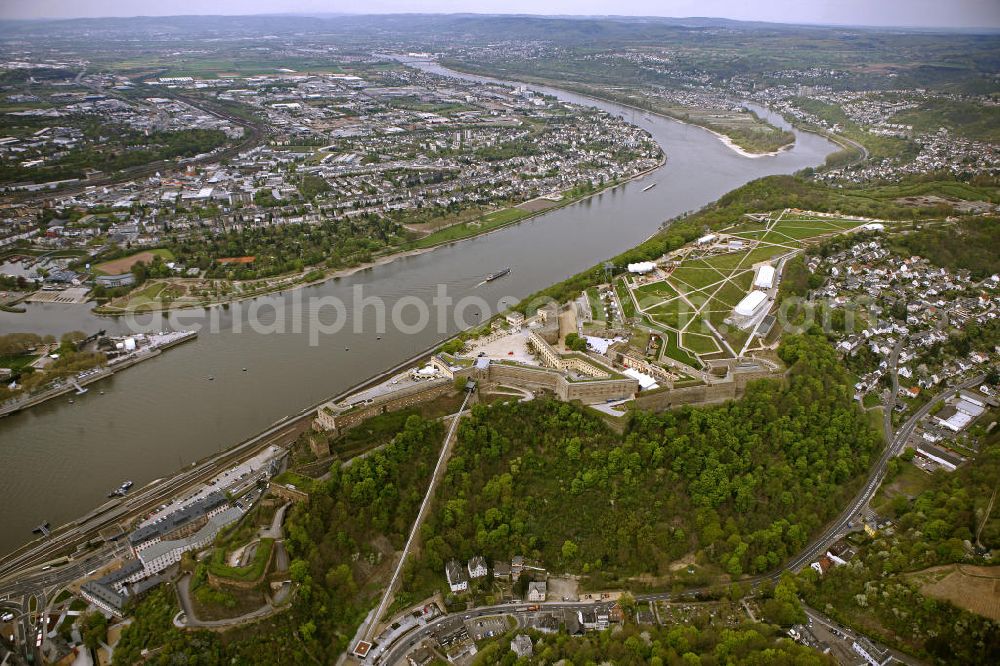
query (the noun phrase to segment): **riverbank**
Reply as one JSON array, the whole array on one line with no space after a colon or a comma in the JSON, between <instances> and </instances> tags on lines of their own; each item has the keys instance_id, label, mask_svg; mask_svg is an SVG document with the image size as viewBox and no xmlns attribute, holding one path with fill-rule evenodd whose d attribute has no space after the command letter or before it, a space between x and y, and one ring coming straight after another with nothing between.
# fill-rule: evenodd
<instances>
[{"instance_id":1,"label":"riverbank","mask_svg":"<svg viewBox=\"0 0 1000 666\"><path fill-rule=\"evenodd\" d=\"M390 325L384 332L371 329L375 321L349 325L312 343L308 331L297 332L288 312L278 317L271 335L241 328L242 312L189 310L193 325L199 315L218 317L218 330L181 349L166 362L139 366L107 383L106 396L86 395L73 407L57 401L0 422L0 455L4 456L8 510L0 525L0 552L12 551L31 537L30 530L43 519L57 525L78 517L84 508L103 504L107 490L129 477L140 484L212 454L278 422L289 423L304 409L422 351L433 349L463 325L450 315L443 330L433 325L415 332ZM552 210L544 221L509 226L469 243L450 243L429 253L329 282L308 292L350 303L355 285L364 285L365 293L382 295L388 307L418 299L430 305L440 284L447 284L452 299L481 298L491 303L527 297L641 243L667 220L702 207L751 180L819 165L836 147L814 135L799 134L794 149L770 160L745 160L705 132L657 116L642 122L669 156L667 164L641 182L616 188L581 205ZM59 335L66 331L108 327L125 334L124 323L93 316L89 307L49 304L29 307L27 315L0 315L0 325ZM482 286L483 274L512 263L511 276ZM632 111L614 104L593 101L607 112L628 117ZM552 90L570 104L589 104L587 98ZM291 297L272 296L258 303L280 302ZM657 188L639 192L654 181Z\"/></svg>"},{"instance_id":2,"label":"riverbank","mask_svg":"<svg viewBox=\"0 0 1000 666\"><path fill-rule=\"evenodd\" d=\"M108 364L107 366L91 371L87 374L77 376L38 394L25 396L23 400L12 400L0 406L0 418L20 412L76 390L78 394L87 391L83 387L109 377L125 369L159 356L162 352L172 347L197 337L197 331L187 331L173 336L152 348L142 349Z\"/></svg>"},{"instance_id":3,"label":"riverbank","mask_svg":"<svg viewBox=\"0 0 1000 666\"><path fill-rule=\"evenodd\" d=\"M688 123L678 119L672 118L684 124L690 124L705 130L716 136L727 147L743 157L754 159L766 157L775 157L786 151L791 149L794 145L794 141L787 143L775 151L756 153L749 152L738 145L731 138L724 134L699 124L693 123Z\"/></svg>"},{"instance_id":4,"label":"riverbank","mask_svg":"<svg viewBox=\"0 0 1000 666\"><path fill-rule=\"evenodd\" d=\"M589 97L662 118L671 120L690 126L698 127L715 135L728 147L741 156L749 158L770 157L776 156L794 147L794 140L787 143L773 151L759 153L750 151L740 146L730 137L718 131L699 123L681 119L673 115L650 108L639 106L605 94L601 94L600 89L593 88L587 84L581 84L577 87L550 80L527 76L522 78L524 83L533 84ZM489 75L461 66L465 63L450 61L447 65L440 65L458 72L478 77L491 78ZM819 132L799 127L798 129L823 135ZM769 126L774 127L765 121L761 121Z\"/></svg>"},{"instance_id":5,"label":"riverbank","mask_svg":"<svg viewBox=\"0 0 1000 666\"><path fill-rule=\"evenodd\" d=\"M162 312L213 307L250 300L261 297L320 285L332 280L350 276L361 271L372 269L406 258L420 255L450 244L482 237L574 204L585 201L602 193L641 178L661 168L666 164L668 157L664 151L656 165L626 178L610 182L591 192L573 197L566 196L554 205L535 211L525 211L525 215L461 236L444 239L426 246L409 249L391 250L378 258L354 266L324 271L322 277L306 281L297 281L320 269L312 267L298 275L279 276L270 279L286 279L290 281L273 287L220 299L197 302L159 301L145 301L135 307L100 305L91 310L96 316L115 317L129 314ZM433 231L429 236L462 224L467 222L460 222Z\"/></svg>"}]
</instances>

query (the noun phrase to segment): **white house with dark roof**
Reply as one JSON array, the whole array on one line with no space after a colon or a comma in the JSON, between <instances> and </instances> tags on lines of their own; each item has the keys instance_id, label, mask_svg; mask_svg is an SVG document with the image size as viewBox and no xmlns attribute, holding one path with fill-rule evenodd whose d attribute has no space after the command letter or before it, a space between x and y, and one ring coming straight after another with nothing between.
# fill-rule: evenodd
<instances>
[{"instance_id":1,"label":"white house with dark roof","mask_svg":"<svg viewBox=\"0 0 1000 666\"><path fill-rule=\"evenodd\" d=\"M454 593L465 592L468 588L468 584L469 580L463 566L456 560L451 560L446 564L445 571L450 590Z\"/></svg>"}]
</instances>

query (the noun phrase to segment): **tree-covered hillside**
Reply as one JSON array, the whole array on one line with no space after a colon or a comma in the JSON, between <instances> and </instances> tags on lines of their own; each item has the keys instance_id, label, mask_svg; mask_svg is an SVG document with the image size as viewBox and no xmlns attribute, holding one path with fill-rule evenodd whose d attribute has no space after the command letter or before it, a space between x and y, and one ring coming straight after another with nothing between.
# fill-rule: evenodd
<instances>
[{"instance_id":1,"label":"tree-covered hillside","mask_svg":"<svg viewBox=\"0 0 1000 666\"><path fill-rule=\"evenodd\" d=\"M140 604L114 653L114 664L130 664L142 661L153 664L334 664L374 602L375 596L388 579L394 551L401 550L426 488L443 436L442 424L411 415L390 444L343 468L335 464L328 479L311 484L309 505L297 504L285 521L285 544L292 559L289 572L296 585L291 608L265 621L228 632L224 640L209 632L185 632L175 628L170 620L177 611L173 590L158 591ZM160 648L143 661L142 650Z\"/></svg>"},{"instance_id":2,"label":"tree-covered hillside","mask_svg":"<svg viewBox=\"0 0 1000 666\"><path fill-rule=\"evenodd\" d=\"M734 628L721 629L699 623L699 626L652 627L630 625L622 630L588 634L582 637L573 637L563 634L548 636L532 633L534 641L534 657L520 661L509 648L511 638L519 632L512 632L484 648L476 657L475 666L506 666L555 663L586 664L610 663L618 666L678 664L794 664L798 666L819 666L837 663L832 657L795 643L775 627L750 623Z\"/></svg>"},{"instance_id":3,"label":"tree-covered hillside","mask_svg":"<svg viewBox=\"0 0 1000 666\"><path fill-rule=\"evenodd\" d=\"M780 351L790 368L786 382L764 381L752 384L743 399L715 407L685 409L658 414L636 413L624 437L613 432L598 417L578 406L546 400L476 407L460 428L458 442L424 532L425 542L421 564L409 572L408 584L417 589L431 588L442 578L445 561L481 554L490 559L507 559L518 554L538 559L551 569L592 575L598 583L621 582L640 575L667 576L673 563L691 552L733 577L770 570L807 543L809 537L844 504L881 445L881 438L851 400L850 382L830 346L818 335L789 338Z\"/></svg>"},{"instance_id":4,"label":"tree-covered hillside","mask_svg":"<svg viewBox=\"0 0 1000 666\"><path fill-rule=\"evenodd\" d=\"M857 556L845 566L835 567L819 578L809 569L799 576L799 586L808 603L884 642L939 664L986 664L1000 661L1000 625L995 612L997 578L1000 574L996 566L982 568L973 565L996 564L1000 538L1000 519L992 502L1000 484L1000 433L994 431L983 443L977 459L952 473L941 471L925 482L928 486L911 499L906 493L897 493L883 510L895 523L894 531L885 531L862 545ZM901 466L886 480L890 486ZM963 564L959 568L943 566L953 563Z\"/></svg>"}]
</instances>

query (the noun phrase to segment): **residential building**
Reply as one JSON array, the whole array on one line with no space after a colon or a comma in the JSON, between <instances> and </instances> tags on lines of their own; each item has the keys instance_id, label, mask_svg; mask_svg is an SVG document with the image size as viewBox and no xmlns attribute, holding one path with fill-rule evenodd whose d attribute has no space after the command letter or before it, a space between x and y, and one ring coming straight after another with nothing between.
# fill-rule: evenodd
<instances>
[{"instance_id":1,"label":"residential building","mask_svg":"<svg viewBox=\"0 0 1000 666\"><path fill-rule=\"evenodd\" d=\"M469 575L471 579L481 578L486 576L488 572L487 565L485 558L482 556L477 555L470 559L467 565Z\"/></svg>"},{"instance_id":2,"label":"residential building","mask_svg":"<svg viewBox=\"0 0 1000 666\"><path fill-rule=\"evenodd\" d=\"M450 589L452 593L458 593L467 591L469 580L464 568L457 560L452 560L447 563L445 569L446 576Z\"/></svg>"}]
</instances>

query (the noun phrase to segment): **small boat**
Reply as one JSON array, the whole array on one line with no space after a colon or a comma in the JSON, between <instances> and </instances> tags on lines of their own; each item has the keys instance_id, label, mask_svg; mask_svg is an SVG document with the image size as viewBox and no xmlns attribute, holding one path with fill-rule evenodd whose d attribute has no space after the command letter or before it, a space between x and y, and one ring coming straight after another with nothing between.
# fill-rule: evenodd
<instances>
[{"instance_id":1,"label":"small boat","mask_svg":"<svg viewBox=\"0 0 1000 666\"><path fill-rule=\"evenodd\" d=\"M130 480L125 481L127 482L122 483L120 487L108 493L108 498L119 497L124 497L133 485L133 482Z\"/></svg>"},{"instance_id":2,"label":"small boat","mask_svg":"<svg viewBox=\"0 0 1000 666\"><path fill-rule=\"evenodd\" d=\"M502 270L494 273L492 273L485 278L485 282L490 282L498 279L505 276L510 273L510 267L508 266Z\"/></svg>"},{"instance_id":3,"label":"small boat","mask_svg":"<svg viewBox=\"0 0 1000 666\"><path fill-rule=\"evenodd\" d=\"M124 496L130 490L133 485L133 481L127 480L121 484L118 488L112 491L108 494L108 497L113 497Z\"/></svg>"},{"instance_id":4,"label":"small boat","mask_svg":"<svg viewBox=\"0 0 1000 666\"><path fill-rule=\"evenodd\" d=\"M657 183L653 183L647 186L648 187L643 188L642 192L645 192L653 188L657 185Z\"/></svg>"}]
</instances>

